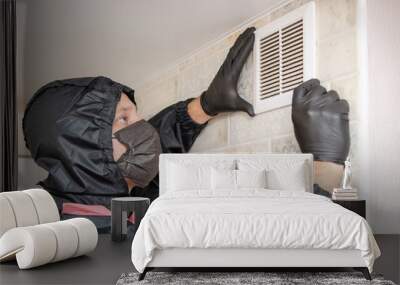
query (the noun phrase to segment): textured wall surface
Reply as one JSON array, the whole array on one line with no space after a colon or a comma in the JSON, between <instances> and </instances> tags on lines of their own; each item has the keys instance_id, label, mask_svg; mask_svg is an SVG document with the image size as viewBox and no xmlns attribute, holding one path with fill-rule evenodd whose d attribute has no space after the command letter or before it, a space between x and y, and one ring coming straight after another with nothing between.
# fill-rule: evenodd
<instances>
[{"instance_id":1,"label":"textured wall surface","mask_svg":"<svg viewBox=\"0 0 400 285\"><path fill-rule=\"evenodd\" d=\"M341 96L349 101L351 109L351 132L352 142L351 151L355 183L357 187L358 173L358 158L355 151L357 147L358 102L359 98L358 89L357 40L356 18L357 8L357 0L316 0L316 22L317 54L316 75L325 87L337 90ZM268 112L262 113L253 118L248 117L246 113L234 113L222 115L211 121L196 141L191 152L221 152L236 153L277 152L282 153L299 152L299 148L293 132L293 128L291 120L291 107L286 107ZM137 94L139 110L144 117L149 117L168 105L186 98L198 96L207 88L225 57L231 45L243 29L241 29L226 37L199 50L195 53L183 59L167 72L149 80L137 90ZM248 25L259 27L263 26L308 2L304 0L294 0L269 13L258 18ZM252 96L253 85L252 68L252 57L251 55L242 72L238 88L241 95L246 98Z\"/></svg>"},{"instance_id":2,"label":"textured wall surface","mask_svg":"<svg viewBox=\"0 0 400 285\"><path fill-rule=\"evenodd\" d=\"M368 138L368 160L366 164L368 168L365 178L370 188L369 194L370 206L370 219L376 231L391 234L400 234L400 177L399 173L400 165L400 125L398 121L400 100L399 93L400 71L399 72L400 60L399 52L400 48L400 32L398 28L400 24L400 0L388 0L380 2L369 0L367 5L368 17L368 73L369 101L367 114L368 118L368 125L366 126L369 131Z\"/></svg>"}]
</instances>

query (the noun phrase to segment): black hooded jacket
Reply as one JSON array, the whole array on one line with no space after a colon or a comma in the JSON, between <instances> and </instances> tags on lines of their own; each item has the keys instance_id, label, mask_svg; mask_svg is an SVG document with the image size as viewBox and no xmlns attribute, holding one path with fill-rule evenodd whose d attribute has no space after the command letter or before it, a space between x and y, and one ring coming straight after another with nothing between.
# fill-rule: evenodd
<instances>
[{"instance_id":1,"label":"black hooded jacket","mask_svg":"<svg viewBox=\"0 0 400 285\"><path fill-rule=\"evenodd\" d=\"M38 90L28 104L23 121L23 128L26 144L37 164L48 171L48 177L39 184L53 195L60 209L63 202L72 202L86 204L99 204L109 208L111 197L129 196L127 185L120 172L118 167L113 158L112 137L112 129L116 108L122 92L126 94L135 105L134 91L130 88L105 77L91 77L60 80L49 83ZM187 153L205 125L199 125L192 121L187 112L188 99L168 107L149 120L159 133L164 153ZM158 175L145 189L134 188L129 195L147 197L152 200L158 197Z\"/></svg>"}]
</instances>

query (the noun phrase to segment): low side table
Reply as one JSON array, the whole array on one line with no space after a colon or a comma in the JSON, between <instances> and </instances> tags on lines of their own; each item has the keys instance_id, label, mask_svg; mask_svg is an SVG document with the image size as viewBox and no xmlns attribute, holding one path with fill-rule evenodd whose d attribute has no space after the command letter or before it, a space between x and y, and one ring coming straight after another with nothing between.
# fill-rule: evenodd
<instances>
[{"instance_id":1,"label":"low side table","mask_svg":"<svg viewBox=\"0 0 400 285\"><path fill-rule=\"evenodd\" d=\"M340 205L345 208L354 212L361 216L361 217L366 218L366 201L364 200L331 200L335 203Z\"/></svg>"},{"instance_id":2,"label":"low side table","mask_svg":"<svg viewBox=\"0 0 400 285\"><path fill-rule=\"evenodd\" d=\"M136 231L150 204L150 199L142 197L120 197L118 198L113 198L111 202L112 221L111 226L111 236L113 241L122 241L126 239L128 230L127 227L128 216L130 212L135 213L135 231Z\"/></svg>"}]
</instances>

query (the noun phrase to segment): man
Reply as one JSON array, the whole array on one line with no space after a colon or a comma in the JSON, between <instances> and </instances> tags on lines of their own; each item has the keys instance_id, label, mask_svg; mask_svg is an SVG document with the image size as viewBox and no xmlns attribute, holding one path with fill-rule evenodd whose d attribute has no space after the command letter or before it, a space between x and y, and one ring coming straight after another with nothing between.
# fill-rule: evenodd
<instances>
[{"instance_id":1,"label":"man","mask_svg":"<svg viewBox=\"0 0 400 285\"><path fill-rule=\"evenodd\" d=\"M48 177L39 184L52 194L64 216L74 215L99 216L109 215L110 199L114 197L130 195L148 197L152 200L158 197L158 157L160 152L169 153L184 153L189 151L194 142L209 120L223 112L244 111L254 117L253 107L238 95L237 84L242 68L252 50L254 41L254 28L248 28L239 36L207 90L198 97L177 103L164 109L148 122L141 119L137 112L133 89L103 77L60 80L50 83L38 90L27 106L23 122L23 127L26 143L37 163L49 172ZM310 131L310 127L322 125L324 127L331 125L331 116L309 116L313 106L310 102L317 102L317 106L326 106L320 102L333 103L339 97L325 96L326 90L319 88L319 82L314 81L295 88L293 103L293 119L297 138L303 151L314 153L316 151L337 153L335 143L329 145L330 133L325 134L322 141L318 130ZM348 121L347 132L335 126L335 132L344 141L348 141ZM109 228L109 218L105 221L94 218L96 226L105 228ZM340 162L348 154L348 149L340 147L340 156L336 162ZM341 109L335 108L330 112L334 116L341 113ZM332 159L332 156L322 156L321 160Z\"/></svg>"},{"instance_id":2,"label":"man","mask_svg":"<svg viewBox=\"0 0 400 285\"><path fill-rule=\"evenodd\" d=\"M133 89L103 77L58 80L50 83L39 89L28 104L23 121L23 127L26 144L37 164L47 170L49 174L47 178L39 183L44 188L51 193L65 218L72 214L96 217L109 214L110 201L112 197L133 195L148 197L152 200L158 196L158 157L160 152L169 153L184 153L189 151L195 140L210 119L222 112L235 111L244 111L253 117L254 113L252 106L238 95L237 84L242 68L252 50L254 41L254 28L249 28L239 36L209 87L199 97L180 102L166 108L147 122L141 119L137 113ZM97 227L108 227L108 223L93 217ZM95 207L86 207L81 205L95 205Z\"/></svg>"}]
</instances>

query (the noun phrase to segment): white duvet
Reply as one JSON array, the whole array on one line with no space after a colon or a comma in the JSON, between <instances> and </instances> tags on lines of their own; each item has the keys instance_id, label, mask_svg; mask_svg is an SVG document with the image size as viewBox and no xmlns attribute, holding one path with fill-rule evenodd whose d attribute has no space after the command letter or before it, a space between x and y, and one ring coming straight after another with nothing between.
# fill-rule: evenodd
<instances>
[{"instance_id":1,"label":"white duvet","mask_svg":"<svg viewBox=\"0 0 400 285\"><path fill-rule=\"evenodd\" d=\"M370 228L366 220L354 213L334 203L330 199L317 195L305 192L249 189L231 192L208 195L203 192L200 196L197 191L174 192L165 194L154 201L142 221L134 238L132 246L132 261L136 269L141 273L152 258L155 249L176 248L260 248L343 249L359 249L367 267L372 271L374 260L380 255L380 251L373 236Z\"/></svg>"}]
</instances>

